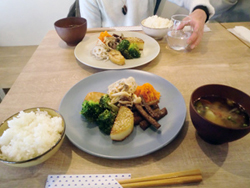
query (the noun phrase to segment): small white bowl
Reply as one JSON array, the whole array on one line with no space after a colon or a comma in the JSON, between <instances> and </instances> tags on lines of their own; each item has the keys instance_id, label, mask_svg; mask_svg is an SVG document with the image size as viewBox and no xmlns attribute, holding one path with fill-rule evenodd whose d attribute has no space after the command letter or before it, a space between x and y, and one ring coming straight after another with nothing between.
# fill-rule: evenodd
<instances>
[{"instance_id":1,"label":"small white bowl","mask_svg":"<svg viewBox=\"0 0 250 188\"><path fill-rule=\"evenodd\" d=\"M167 33L169 31L169 27L163 28L153 28L145 26L144 23L146 19L145 19L141 22L141 26L144 33L148 35L157 40L159 40L163 38Z\"/></svg>"},{"instance_id":2,"label":"small white bowl","mask_svg":"<svg viewBox=\"0 0 250 188\"><path fill-rule=\"evenodd\" d=\"M15 167L28 167L37 165L45 161L54 155L59 149L62 144L65 137L65 133L66 127L65 122L63 118L60 113L55 110L49 108L43 107L38 107L36 108L32 108L24 110L22 111L26 112L37 111L38 108L39 108L40 111L47 111L50 116L53 117L61 117L62 119L63 131L60 138L56 143L54 146L53 146L48 150L42 154L38 156L27 160L21 161L10 161L0 158L0 162L1 162L7 165ZM0 124L0 137L7 128L8 130L8 121L11 120L19 114L19 112L18 112L7 119ZM1 149L0 151L1 153Z\"/></svg>"}]
</instances>

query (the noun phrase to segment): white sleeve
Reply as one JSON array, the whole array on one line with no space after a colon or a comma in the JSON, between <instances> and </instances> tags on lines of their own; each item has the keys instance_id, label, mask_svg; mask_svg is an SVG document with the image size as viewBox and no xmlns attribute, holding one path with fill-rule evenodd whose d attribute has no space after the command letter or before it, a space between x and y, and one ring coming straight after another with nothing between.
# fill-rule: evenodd
<instances>
[{"instance_id":1,"label":"white sleeve","mask_svg":"<svg viewBox=\"0 0 250 188\"><path fill-rule=\"evenodd\" d=\"M210 4L209 0L167 0L174 3L180 6L184 7L190 11L190 14L196 6L201 5L206 6L208 8L209 14L209 18L210 18L215 14L215 10L213 6Z\"/></svg>"},{"instance_id":2,"label":"white sleeve","mask_svg":"<svg viewBox=\"0 0 250 188\"><path fill-rule=\"evenodd\" d=\"M81 17L84 17L87 21L87 27L89 28L93 28L102 27L101 14L99 7L96 1L97 0L79 0L79 4Z\"/></svg>"}]
</instances>

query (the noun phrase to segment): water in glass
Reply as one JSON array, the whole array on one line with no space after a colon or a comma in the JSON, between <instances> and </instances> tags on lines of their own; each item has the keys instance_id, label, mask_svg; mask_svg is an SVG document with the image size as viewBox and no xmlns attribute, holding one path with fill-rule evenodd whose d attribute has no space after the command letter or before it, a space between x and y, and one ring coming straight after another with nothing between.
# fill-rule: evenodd
<instances>
[{"instance_id":1,"label":"water in glass","mask_svg":"<svg viewBox=\"0 0 250 188\"><path fill-rule=\"evenodd\" d=\"M167 40L168 44L172 49L180 51L178 50L185 50L188 45L187 42L188 39L191 35L192 34L191 31L175 30L170 30L169 32L168 30L167 36Z\"/></svg>"}]
</instances>

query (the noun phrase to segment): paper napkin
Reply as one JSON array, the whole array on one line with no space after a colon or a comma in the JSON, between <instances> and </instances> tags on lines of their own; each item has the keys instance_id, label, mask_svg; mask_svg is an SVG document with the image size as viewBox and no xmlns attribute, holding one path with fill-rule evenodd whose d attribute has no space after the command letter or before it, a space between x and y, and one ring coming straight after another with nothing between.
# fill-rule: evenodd
<instances>
[{"instance_id":1,"label":"paper napkin","mask_svg":"<svg viewBox=\"0 0 250 188\"><path fill-rule=\"evenodd\" d=\"M228 29L228 31L229 31L241 39L246 41L249 42L250 42L250 30L243 26L236 26L233 28Z\"/></svg>"},{"instance_id":2,"label":"paper napkin","mask_svg":"<svg viewBox=\"0 0 250 188\"><path fill-rule=\"evenodd\" d=\"M212 30L205 24L204 27L204 32L208 32Z\"/></svg>"},{"instance_id":3,"label":"paper napkin","mask_svg":"<svg viewBox=\"0 0 250 188\"><path fill-rule=\"evenodd\" d=\"M95 188L122 188L122 187L116 180L126 179L130 179L131 178L131 174L88 174L86 175L84 174L80 175L48 175L45 188Z\"/></svg>"}]
</instances>

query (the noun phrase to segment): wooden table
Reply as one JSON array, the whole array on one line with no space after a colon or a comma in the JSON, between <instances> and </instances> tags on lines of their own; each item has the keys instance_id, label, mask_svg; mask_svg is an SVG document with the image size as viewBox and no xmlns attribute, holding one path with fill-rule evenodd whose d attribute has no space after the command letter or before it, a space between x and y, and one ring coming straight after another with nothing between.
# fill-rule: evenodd
<instances>
[{"instance_id":1,"label":"wooden table","mask_svg":"<svg viewBox=\"0 0 250 188\"><path fill-rule=\"evenodd\" d=\"M227 29L230 29L235 27L236 26L243 26L249 29L250 29L250 22L230 22L228 23L221 23L221 25ZM248 42L239 38L239 39L249 47L250 47L250 42Z\"/></svg>"},{"instance_id":2,"label":"wooden table","mask_svg":"<svg viewBox=\"0 0 250 188\"><path fill-rule=\"evenodd\" d=\"M37 46L14 46L8 47L4 46L6 47L0 47L0 103L3 98L4 98L5 94L4 89L9 89L15 81L18 76L32 55L35 50L36 50Z\"/></svg>"},{"instance_id":3,"label":"wooden table","mask_svg":"<svg viewBox=\"0 0 250 188\"><path fill-rule=\"evenodd\" d=\"M203 180L200 184L184 185L180 187L200 187L205 188L218 187L222 188L235 187L250 187L250 181L250 134L237 141L220 145L211 145L205 142L197 135L190 119L188 106L191 93L196 88L202 85L216 83L230 85L250 95L250 48L243 43L218 23L209 23L211 31L205 33L201 43L197 48L190 52L178 52L168 48L165 41L159 41L161 49L160 54L151 62L136 69L150 72L159 75L175 85L184 97L187 109L187 116L183 128L174 140L165 147L149 155L133 159L121 160L114 160L95 157L78 149L66 138L61 148L52 158L40 165L28 168L14 168L0 163L0 188L17 187L34 188L44 188L48 174L85 174L108 173L131 173L133 177L140 177L148 175L159 174L197 168L201 169L203 176ZM93 74L102 71L81 64L74 58L74 47L68 47L57 35L55 31L49 31L25 67L0 105L0 121L25 108L44 106L58 109L62 98L71 87L79 81Z\"/></svg>"}]
</instances>

